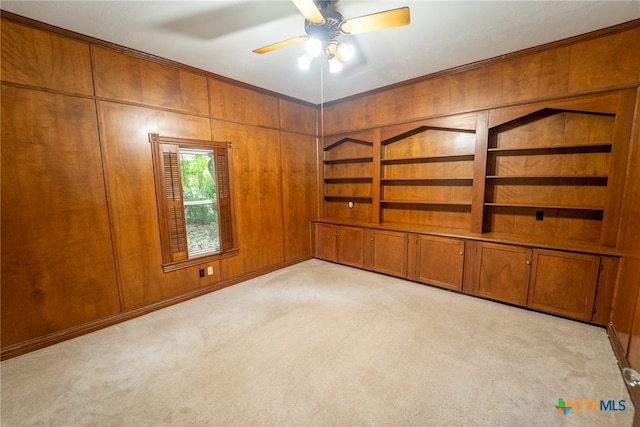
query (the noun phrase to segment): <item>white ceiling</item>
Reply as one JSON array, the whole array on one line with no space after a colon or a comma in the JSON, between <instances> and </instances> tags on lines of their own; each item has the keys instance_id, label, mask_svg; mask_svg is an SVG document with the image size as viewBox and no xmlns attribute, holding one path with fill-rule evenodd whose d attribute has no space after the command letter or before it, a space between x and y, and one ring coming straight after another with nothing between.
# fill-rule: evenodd
<instances>
[{"instance_id":1,"label":"white ceiling","mask_svg":"<svg viewBox=\"0 0 640 427\"><path fill-rule=\"evenodd\" d=\"M421 76L588 32L640 18L640 1L492 1L338 0L336 7L346 19L409 5L411 12L411 25L345 37L356 45L357 55L350 67L337 74L321 73L317 63L307 73L298 69L296 59L303 53L304 45L300 44L262 55L252 53L252 49L304 34L304 19L290 0L255 1L1 1L0 8L23 16L165 58L314 104L327 102Z\"/></svg>"}]
</instances>

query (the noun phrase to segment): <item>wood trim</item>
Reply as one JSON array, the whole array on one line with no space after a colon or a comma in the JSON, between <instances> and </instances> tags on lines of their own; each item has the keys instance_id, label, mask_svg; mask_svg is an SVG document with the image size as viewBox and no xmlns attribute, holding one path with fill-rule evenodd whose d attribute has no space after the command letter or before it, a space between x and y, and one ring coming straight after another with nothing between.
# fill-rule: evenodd
<instances>
[{"instance_id":1,"label":"wood trim","mask_svg":"<svg viewBox=\"0 0 640 427\"><path fill-rule=\"evenodd\" d=\"M620 93L618 112L615 118L612 149L607 186L608 188L601 234L600 245L615 246L617 242L620 217L623 202L624 186L626 179L626 170L632 138L632 127L635 121L636 90L628 90Z\"/></svg>"},{"instance_id":2,"label":"wood trim","mask_svg":"<svg viewBox=\"0 0 640 427\"><path fill-rule=\"evenodd\" d=\"M10 12L4 10L0 10L0 18L48 32L107 49L162 65L170 66L178 69L238 86L282 99L287 100L310 107L318 108L318 105L271 91L266 89L223 76L184 64L141 51L99 39L59 27L29 18Z\"/></svg>"},{"instance_id":3,"label":"wood trim","mask_svg":"<svg viewBox=\"0 0 640 427\"><path fill-rule=\"evenodd\" d=\"M626 357L625 352L619 339L613 323L611 321L606 327L606 331L613 351L616 357L620 369L621 377L623 369L631 367ZM634 388L628 385L625 380L625 384L634 406L634 410L633 427L640 427L640 411L637 410L638 404L640 404L640 389Z\"/></svg>"},{"instance_id":4,"label":"wood trim","mask_svg":"<svg viewBox=\"0 0 640 427\"><path fill-rule=\"evenodd\" d=\"M266 267L234 278L229 279L171 298L94 321L52 333L23 342L1 348L0 360L5 360L11 358L83 335L168 307L221 289L244 281L252 279L277 270L311 259L309 255Z\"/></svg>"},{"instance_id":5,"label":"wood trim","mask_svg":"<svg viewBox=\"0 0 640 427\"><path fill-rule=\"evenodd\" d=\"M156 133L148 133L149 143L167 143L179 145L187 145L209 147L213 146L223 148L227 148L231 143L227 141L202 140L196 139L186 138L172 137L162 136Z\"/></svg>"},{"instance_id":6,"label":"wood trim","mask_svg":"<svg viewBox=\"0 0 640 427\"><path fill-rule=\"evenodd\" d=\"M381 192L381 187L380 182L382 165L380 161L381 157L381 133L379 128L374 131L373 142L373 153L372 176L372 199L371 222L378 223L381 221L381 210L380 206Z\"/></svg>"},{"instance_id":7,"label":"wood trim","mask_svg":"<svg viewBox=\"0 0 640 427\"><path fill-rule=\"evenodd\" d=\"M473 196L471 210L471 232L482 233L483 223L486 176L487 160L488 138L488 129L489 113L486 111L477 114L476 135L475 152L474 157Z\"/></svg>"},{"instance_id":8,"label":"wood trim","mask_svg":"<svg viewBox=\"0 0 640 427\"><path fill-rule=\"evenodd\" d=\"M233 180L231 163L233 143L225 142L162 136L156 133L148 133L148 140L152 147L152 154L157 204L160 209L158 211L162 246L163 262L162 266L165 273L193 266L204 262L213 261L237 255L239 251L237 244L238 240L235 223L235 214L232 201L233 187ZM165 164L166 153L175 151L180 146L199 146L211 149L216 160L216 182L218 186L218 206L219 212L225 211L228 220L220 221L220 252L200 257L188 258L186 247L186 232L184 219L180 227L165 226L172 223L170 212L172 208L167 185L167 174ZM178 206L180 211L184 210L182 199L182 190L180 182L175 183L171 180L174 187L173 192L180 191ZM184 251L178 251L173 243L184 235L185 247ZM225 169L223 174L218 163L220 157L224 157L223 165Z\"/></svg>"}]
</instances>

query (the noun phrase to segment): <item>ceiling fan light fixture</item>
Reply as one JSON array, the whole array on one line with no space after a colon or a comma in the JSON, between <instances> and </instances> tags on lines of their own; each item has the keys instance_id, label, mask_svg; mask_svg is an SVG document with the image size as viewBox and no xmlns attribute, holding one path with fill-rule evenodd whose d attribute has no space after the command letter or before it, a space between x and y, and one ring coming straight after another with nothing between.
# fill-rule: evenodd
<instances>
[{"instance_id":1,"label":"ceiling fan light fixture","mask_svg":"<svg viewBox=\"0 0 640 427\"><path fill-rule=\"evenodd\" d=\"M333 56L328 59L329 69L330 73L335 73L339 72L343 69L343 65L340 61L337 56Z\"/></svg>"},{"instance_id":2,"label":"ceiling fan light fixture","mask_svg":"<svg viewBox=\"0 0 640 427\"><path fill-rule=\"evenodd\" d=\"M353 58L355 51L355 49L353 45L343 43L339 43L338 48L337 46L337 51L339 55L343 61L349 61Z\"/></svg>"},{"instance_id":3,"label":"ceiling fan light fixture","mask_svg":"<svg viewBox=\"0 0 640 427\"><path fill-rule=\"evenodd\" d=\"M299 68L302 70L307 71L310 69L310 66L313 59L311 56L305 53L305 54L301 56L297 59Z\"/></svg>"},{"instance_id":4,"label":"ceiling fan light fixture","mask_svg":"<svg viewBox=\"0 0 640 427\"><path fill-rule=\"evenodd\" d=\"M301 69L308 70L314 58L321 56L328 61L329 69L331 73L339 72L345 66L351 65L350 61L354 57L355 49L353 45L341 43L338 38L343 35L349 35L403 26L410 24L410 12L409 7L403 7L370 14L345 20L342 14L333 7L337 0L292 0L305 19L305 34L253 50L254 53L261 54L306 41L305 49L306 54L298 58L298 64Z\"/></svg>"},{"instance_id":5,"label":"ceiling fan light fixture","mask_svg":"<svg viewBox=\"0 0 640 427\"><path fill-rule=\"evenodd\" d=\"M322 44L321 40L312 37L307 40L305 49L307 54L311 57L313 58L317 57L321 54L322 50Z\"/></svg>"}]
</instances>

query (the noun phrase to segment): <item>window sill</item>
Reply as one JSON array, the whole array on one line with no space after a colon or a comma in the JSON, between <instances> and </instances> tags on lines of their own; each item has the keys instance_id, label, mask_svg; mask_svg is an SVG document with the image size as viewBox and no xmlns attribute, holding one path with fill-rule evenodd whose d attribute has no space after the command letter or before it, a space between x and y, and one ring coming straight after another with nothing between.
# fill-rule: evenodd
<instances>
[{"instance_id":1,"label":"window sill","mask_svg":"<svg viewBox=\"0 0 640 427\"><path fill-rule=\"evenodd\" d=\"M208 263L214 261L238 255L240 249L234 248L221 254L204 255L186 260L163 264L162 267L164 273L170 272L194 266Z\"/></svg>"}]
</instances>

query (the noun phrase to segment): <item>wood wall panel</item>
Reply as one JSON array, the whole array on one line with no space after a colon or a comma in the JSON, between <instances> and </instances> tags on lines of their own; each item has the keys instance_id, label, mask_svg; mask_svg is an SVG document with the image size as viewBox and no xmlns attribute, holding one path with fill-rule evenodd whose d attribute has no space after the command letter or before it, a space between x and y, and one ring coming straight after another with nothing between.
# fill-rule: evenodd
<instances>
[{"instance_id":1,"label":"wood wall panel","mask_svg":"<svg viewBox=\"0 0 640 427\"><path fill-rule=\"evenodd\" d=\"M318 111L317 108L286 100L281 99L279 102L280 127L282 130L309 135L317 135L317 115Z\"/></svg>"},{"instance_id":2,"label":"wood wall panel","mask_svg":"<svg viewBox=\"0 0 640 427\"><path fill-rule=\"evenodd\" d=\"M570 63L569 92L574 92L609 87L629 83L634 83L640 81L640 27L627 31L580 43L575 44L570 47Z\"/></svg>"},{"instance_id":3,"label":"wood wall panel","mask_svg":"<svg viewBox=\"0 0 640 427\"><path fill-rule=\"evenodd\" d=\"M130 56L94 46L92 50L96 95L100 97L126 101L202 115L208 115L207 81L205 77L175 68Z\"/></svg>"},{"instance_id":4,"label":"wood wall panel","mask_svg":"<svg viewBox=\"0 0 640 427\"><path fill-rule=\"evenodd\" d=\"M109 206L115 253L122 296L123 309L127 310L160 301L210 284L216 278L199 279L197 270L199 266L167 273L163 272L151 146L148 139L148 132L155 132L165 136L210 140L209 119L108 102L99 102L99 113L105 170L106 174Z\"/></svg>"},{"instance_id":5,"label":"wood wall panel","mask_svg":"<svg viewBox=\"0 0 640 427\"><path fill-rule=\"evenodd\" d=\"M1 78L4 81L57 90L78 94L93 95L93 90L89 46L84 43L30 28L22 25L3 20L1 27L1 53L0 62L2 74Z\"/></svg>"},{"instance_id":6,"label":"wood wall panel","mask_svg":"<svg viewBox=\"0 0 640 427\"><path fill-rule=\"evenodd\" d=\"M499 103L507 104L525 99L534 99L543 97L558 96L568 93L570 47L560 47L555 49L548 50L501 63L500 66L502 74L502 93L500 98L493 100L494 104Z\"/></svg>"},{"instance_id":7,"label":"wood wall panel","mask_svg":"<svg viewBox=\"0 0 640 427\"><path fill-rule=\"evenodd\" d=\"M281 143L282 193L284 232L284 253L285 261L301 257L310 257L311 253L309 224L311 219L319 217L318 199L317 170L318 164L316 142L316 138L311 136L303 136L286 132L280 132Z\"/></svg>"},{"instance_id":8,"label":"wood wall panel","mask_svg":"<svg viewBox=\"0 0 640 427\"><path fill-rule=\"evenodd\" d=\"M258 92L236 85L224 82L219 80L209 79L209 91L210 113L213 118L234 122L257 125L272 128L279 128L280 123L279 112L279 100L274 96ZM220 137L214 135L216 140L220 140Z\"/></svg>"},{"instance_id":9,"label":"wood wall panel","mask_svg":"<svg viewBox=\"0 0 640 427\"><path fill-rule=\"evenodd\" d=\"M281 176L281 151L279 131L220 121L212 121L214 139L231 141L233 145L233 192L239 255L222 260L222 273L224 279L240 276L284 261L283 214Z\"/></svg>"},{"instance_id":10,"label":"wood wall panel","mask_svg":"<svg viewBox=\"0 0 640 427\"><path fill-rule=\"evenodd\" d=\"M1 239L2 287L2 347L98 319L120 310L111 243L94 101L2 85Z\"/></svg>"},{"instance_id":11,"label":"wood wall panel","mask_svg":"<svg viewBox=\"0 0 640 427\"><path fill-rule=\"evenodd\" d=\"M502 80L500 73L500 64L493 64L486 66L455 74L448 75L447 78L450 95L449 112L471 111L480 108L487 108L500 101L500 96L503 78ZM438 110L433 113L439 114Z\"/></svg>"},{"instance_id":12,"label":"wood wall panel","mask_svg":"<svg viewBox=\"0 0 640 427\"><path fill-rule=\"evenodd\" d=\"M428 99L427 85L421 84L402 86L393 91L384 91L376 96L376 122L381 125L395 122L397 117L416 118L424 114L425 108L423 104L423 100ZM404 100L404 102L395 102L398 98ZM328 107L326 111L331 111L334 107Z\"/></svg>"},{"instance_id":13,"label":"wood wall panel","mask_svg":"<svg viewBox=\"0 0 640 427\"><path fill-rule=\"evenodd\" d=\"M349 130L368 128L374 127L378 122L376 115L376 99L377 95L369 95L355 98L345 103L338 103L322 108L320 112L320 121L321 135L326 135Z\"/></svg>"}]
</instances>

